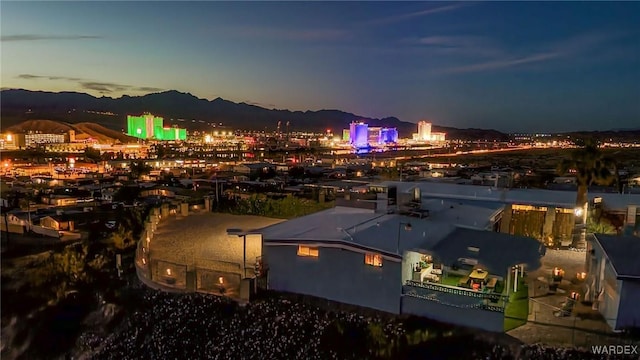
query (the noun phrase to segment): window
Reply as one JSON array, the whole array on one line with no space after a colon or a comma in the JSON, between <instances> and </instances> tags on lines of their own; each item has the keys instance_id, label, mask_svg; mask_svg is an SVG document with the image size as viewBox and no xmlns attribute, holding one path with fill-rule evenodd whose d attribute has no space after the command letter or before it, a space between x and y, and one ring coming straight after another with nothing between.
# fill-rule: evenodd
<instances>
[{"instance_id":1,"label":"window","mask_svg":"<svg viewBox=\"0 0 640 360\"><path fill-rule=\"evenodd\" d=\"M299 245L297 255L300 256L318 257L319 255L319 251L317 247L312 247Z\"/></svg>"},{"instance_id":2,"label":"window","mask_svg":"<svg viewBox=\"0 0 640 360\"><path fill-rule=\"evenodd\" d=\"M365 257L365 264L373 266L381 267L382 265L382 256L378 254L366 254Z\"/></svg>"}]
</instances>

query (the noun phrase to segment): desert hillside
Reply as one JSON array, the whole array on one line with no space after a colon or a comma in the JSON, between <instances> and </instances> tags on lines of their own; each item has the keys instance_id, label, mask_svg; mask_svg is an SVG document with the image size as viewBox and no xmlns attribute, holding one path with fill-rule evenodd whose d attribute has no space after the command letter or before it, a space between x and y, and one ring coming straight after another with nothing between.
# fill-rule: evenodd
<instances>
[{"instance_id":1,"label":"desert hillside","mask_svg":"<svg viewBox=\"0 0 640 360\"><path fill-rule=\"evenodd\" d=\"M97 124L86 122L73 124L57 121L41 119L43 120L28 120L16 125L10 127L5 131L17 133L31 131L36 131L46 133L63 133L71 130L75 131L77 140L84 140L91 138L98 140L101 143L126 143L135 142L134 138L114 130L109 129Z\"/></svg>"}]
</instances>

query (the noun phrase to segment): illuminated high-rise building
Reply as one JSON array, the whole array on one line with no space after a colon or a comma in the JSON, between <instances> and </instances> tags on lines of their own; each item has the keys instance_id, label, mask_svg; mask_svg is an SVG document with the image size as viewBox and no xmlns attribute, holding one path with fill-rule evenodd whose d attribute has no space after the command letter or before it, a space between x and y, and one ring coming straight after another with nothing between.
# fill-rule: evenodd
<instances>
[{"instance_id":1,"label":"illuminated high-rise building","mask_svg":"<svg viewBox=\"0 0 640 360\"><path fill-rule=\"evenodd\" d=\"M381 144L381 138L380 136L382 128L380 127L368 127L367 134L368 132L367 139L368 144Z\"/></svg>"},{"instance_id":2,"label":"illuminated high-rise building","mask_svg":"<svg viewBox=\"0 0 640 360\"><path fill-rule=\"evenodd\" d=\"M418 140L425 141L430 141L431 139L431 131L432 125L430 122L424 121L419 121L418 124Z\"/></svg>"},{"instance_id":3,"label":"illuminated high-rise building","mask_svg":"<svg viewBox=\"0 0 640 360\"><path fill-rule=\"evenodd\" d=\"M142 139L165 140L171 141L180 140L186 140L186 129L182 128L165 128L163 124L163 117L157 117L148 113L146 113L140 116L127 115L127 133L128 135Z\"/></svg>"},{"instance_id":4,"label":"illuminated high-rise building","mask_svg":"<svg viewBox=\"0 0 640 360\"><path fill-rule=\"evenodd\" d=\"M368 124L361 122L352 122L350 125L350 129L349 133L350 139L350 144L357 148L361 148L368 147Z\"/></svg>"},{"instance_id":5,"label":"illuminated high-rise building","mask_svg":"<svg viewBox=\"0 0 640 360\"><path fill-rule=\"evenodd\" d=\"M381 144L396 143L398 142L398 132L396 128L382 128L380 131L379 143Z\"/></svg>"},{"instance_id":6,"label":"illuminated high-rise building","mask_svg":"<svg viewBox=\"0 0 640 360\"><path fill-rule=\"evenodd\" d=\"M342 140L345 141L350 141L350 129L343 129L342 136Z\"/></svg>"}]
</instances>

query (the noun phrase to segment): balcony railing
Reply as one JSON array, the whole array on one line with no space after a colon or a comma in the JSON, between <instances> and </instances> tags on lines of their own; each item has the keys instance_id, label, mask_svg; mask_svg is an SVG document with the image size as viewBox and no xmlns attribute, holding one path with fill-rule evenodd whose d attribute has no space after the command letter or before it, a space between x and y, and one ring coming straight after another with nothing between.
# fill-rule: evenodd
<instances>
[{"instance_id":1,"label":"balcony railing","mask_svg":"<svg viewBox=\"0 0 640 360\"><path fill-rule=\"evenodd\" d=\"M407 280L405 284L409 286L422 288L439 292L448 293L457 295L477 298L490 301L496 303L500 301L504 302L508 302L508 296L500 294L494 293L488 293L470 290L457 287L450 286L431 283L422 283L418 281Z\"/></svg>"},{"instance_id":2,"label":"balcony railing","mask_svg":"<svg viewBox=\"0 0 640 360\"><path fill-rule=\"evenodd\" d=\"M506 308L502 305L495 305L487 304L482 302L474 304L456 304L444 302L437 298L435 294L427 295L418 294L415 289L411 289L411 290L404 292L404 295L424 300L431 301L445 305L463 309L478 309L483 310L503 313Z\"/></svg>"}]
</instances>

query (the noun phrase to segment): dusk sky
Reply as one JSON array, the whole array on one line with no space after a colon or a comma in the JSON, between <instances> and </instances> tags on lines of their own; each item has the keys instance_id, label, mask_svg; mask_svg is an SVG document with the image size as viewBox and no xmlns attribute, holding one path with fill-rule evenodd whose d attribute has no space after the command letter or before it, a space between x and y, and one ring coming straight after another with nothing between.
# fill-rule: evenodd
<instances>
[{"instance_id":1,"label":"dusk sky","mask_svg":"<svg viewBox=\"0 0 640 360\"><path fill-rule=\"evenodd\" d=\"M206 2L1 2L1 87L53 91L76 91L115 97L175 89L209 99L219 97L236 102L246 102L270 108L298 110L338 109L369 117L395 116L405 121L430 120L441 126L493 128L503 131L554 131L640 128L640 2L492 2L452 3L430 2L383 3L377 2L244 2L228 3Z\"/></svg>"}]
</instances>

